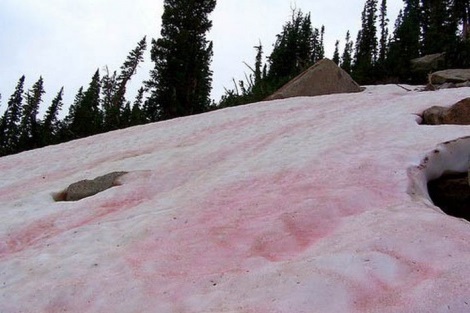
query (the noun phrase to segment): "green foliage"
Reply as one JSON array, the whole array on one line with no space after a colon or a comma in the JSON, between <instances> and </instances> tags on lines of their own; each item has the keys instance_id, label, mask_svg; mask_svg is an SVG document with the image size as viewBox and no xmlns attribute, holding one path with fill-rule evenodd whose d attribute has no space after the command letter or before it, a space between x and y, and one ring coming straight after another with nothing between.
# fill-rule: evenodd
<instances>
[{"instance_id":1,"label":"green foliage","mask_svg":"<svg viewBox=\"0 0 470 313\"><path fill-rule=\"evenodd\" d=\"M20 133L18 146L18 150L22 151L36 148L40 146L40 125L37 116L40 104L42 101L42 97L45 92L43 86L43 79L41 76L38 81L34 84L31 90L26 93L26 102L23 106L22 115L20 125Z\"/></svg>"},{"instance_id":2,"label":"green foliage","mask_svg":"<svg viewBox=\"0 0 470 313\"><path fill-rule=\"evenodd\" d=\"M151 92L147 107L153 121L206 112L210 103L210 95L212 79L212 72L209 68L213 53L213 44L206 39L206 33L212 28L212 23L207 16L215 9L216 0L165 0L162 21L161 38L152 41L151 58L156 65L150 74L150 79L147 83L147 87Z\"/></svg>"},{"instance_id":3,"label":"green foliage","mask_svg":"<svg viewBox=\"0 0 470 313\"><path fill-rule=\"evenodd\" d=\"M323 57L324 52L322 40L324 31L323 26L321 32L317 29L313 30L311 20L310 14L304 15L301 10L293 12L291 18L283 27L282 33L278 34L271 54L268 59L269 61L269 68L268 77L273 83L277 83L279 87L306 69L319 59Z\"/></svg>"},{"instance_id":4,"label":"green foliage","mask_svg":"<svg viewBox=\"0 0 470 313\"><path fill-rule=\"evenodd\" d=\"M262 59L263 51L261 43L254 47L256 51L255 63L254 68L245 63L252 73L245 76L245 80L234 82L234 89L226 90L216 108L227 107L260 101L264 99L290 80L324 57L324 49L323 40L325 29L324 27L313 29L311 21L310 14L304 15L301 10L293 11L290 20L286 22L281 33L276 36L276 40L272 52L268 58L268 64L263 64Z\"/></svg>"},{"instance_id":5,"label":"green foliage","mask_svg":"<svg viewBox=\"0 0 470 313\"><path fill-rule=\"evenodd\" d=\"M9 99L6 110L0 121L0 156L11 154L16 152L18 147L18 142L19 138L20 128L19 124L21 119L23 106L23 99L25 76L23 75L19 80L16 87L14 92Z\"/></svg>"},{"instance_id":6,"label":"green foliage","mask_svg":"<svg viewBox=\"0 0 470 313\"><path fill-rule=\"evenodd\" d=\"M127 102L125 96L127 85L137 70L138 65L143 61L143 56L146 49L146 36L140 41L139 41L135 49L130 52L121 68L120 74L117 76L115 71L111 76L108 70L102 81L102 95L103 93L102 105L104 109L104 131L109 131L129 126L130 107L128 111L126 108ZM124 117L121 115L127 115Z\"/></svg>"},{"instance_id":7,"label":"green foliage","mask_svg":"<svg viewBox=\"0 0 470 313\"><path fill-rule=\"evenodd\" d=\"M74 104L70 107L69 114L67 118L68 124L67 132L71 138L69 139L77 139L97 134L103 131L103 113L100 108L100 100L101 84L99 70L97 70L93 76L88 88L84 93L80 90L75 99Z\"/></svg>"},{"instance_id":8,"label":"green foliage","mask_svg":"<svg viewBox=\"0 0 470 313\"><path fill-rule=\"evenodd\" d=\"M338 65L340 64L339 47L339 40L336 40L335 44L335 48L332 61L336 64Z\"/></svg>"},{"instance_id":9,"label":"green foliage","mask_svg":"<svg viewBox=\"0 0 470 313\"><path fill-rule=\"evenodd\" d=\"M41 140L40 145L45 146L59 142L59 135L61 124L58 118L58 114L61 109L63 105L62 101L63 97L64 87L62 87L56 96L47 110L45 115L44 120L41 126Z\"/></svg>"},{"instance_id":10,"label":"green foliage","mask_svg":"<svg viewBox=\"0 0 470 313\"><path fill-rule=\"evenodd\" d=\"M349 74L351 73L352 63L353 47L353 43L351 40L350 33L351 32L347 31L345 41L345 45L343 53L341 59L341 66L343 70L344 70Z\"/></svg>"},{"instance_id":11,"label":"green foliage","mask_svg":"<svg viewBox=\"0 0 470 313\"><path fill-rule=\"evenodd\" d=\"M373 80L374 67L377 60L378 47L376 22L377 20L377 7L378 3L377 0L366 0L362 14L362 27L358 34L356 42L356 48L352 75L355 80L362 84L370 84Z\"/></svg>"}]
</instances>

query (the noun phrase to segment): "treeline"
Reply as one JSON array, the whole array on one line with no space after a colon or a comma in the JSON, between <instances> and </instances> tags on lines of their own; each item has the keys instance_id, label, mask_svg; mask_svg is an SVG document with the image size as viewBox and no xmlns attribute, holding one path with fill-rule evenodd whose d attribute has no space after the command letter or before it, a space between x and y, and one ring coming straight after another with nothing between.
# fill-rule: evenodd
<instances>
[{"instance_id":1,"label":"treeline","mask_svg":"<svg viewBox=\"0 0 470 313\"><path fill-rule=\"evenodd\" d=\"M25 91L25 76L20 77L14 92L8 100L5 112L0 118L0 156L3 156L41 147L64 142L126 127L209 111L211 104L210 96L212 77L210 64L213 53L212 43L205 38L213 23L207 17L215 9L216 0L189 1L185 0L165 0L161 36L158 40L153 39L150 53L154 68L150 73L150 78L142 84L133 102L126 100L126 88L143 59L147 44L145 36L130 53L118 72L110 73L107 67L103 74L98 70L94 73L87 88L80 87L72 103L68 105L68 113L63 119L59 119L59 112L64 105L63 100L64 87L59 91L42 119L37 116L44 92L44 82L42 76L29 90Z\"/></svg>"},{"instance_id":2,"label":"treeline","mask_svg":"<svg viewBox=\"0 0 470 313\"><path fill-rule=\"evenodd\" d=\"M210 100L212 77L210 66L213 54L213 45L205 36L212 26L209 16L216 6L216 0L165 0L160 39L152 39L150 53L154 66L147 81L142 85L133 101L126 100L126 87L134 75L147 47L145 36L129 54L119 71L110 73L107 67L103 74L98 69L92 77L88 87L79 89L64 118L59 120L59 112L63 106L63 88L59 90L42 119L38 117L39 108L43 101L44 83L42 77L25 92L25 76L20 78L14 91L8 100L6 109L0 120L0 156L6 155L136 125L159 121L262 100L300 73L325 56L324 42L325 26L313 27L310 14L305 14L300 10L294 10L290 19L285 23L281 32L276 36L271 54L265 60L262 43L254 47L256 52L254 65L247 64L249 71L244 80L234 81L234 89L228 89L217 104ZM361 16L362 24L354 43L349 31L345 34L344 47L340 52L340 40L336 41L333 60L361 84L371 84L392 82L413 83L425 83L427 73L414 72L410 60L429 54L446 53L444 67L470 68L470 0L404 0L404 7L400 12L392 31L389 31L386 0L366 0Z\"/></svg>"},{"instance_id":3,"label":"treeline","mask_svg":"<svg viewBox=\"0 0 470 313\"><path fill-rule=\"evenodd\" d=\"M470 68L470 0L404 0L404 8L400 11L392 31L390 31L386 0L366 0L361 16L361 27L353 43L350 31L346 32L342 54L339 48L340 40L336 41L332 60L345 70L360 84L397 83L406 83L419 84L426 83L428 73L414 70L410 60L427 55L439 53L445 53L445 62L441 63L442 68ZM272 52L267 58L267 63L262 63L262 45L256 46L255 66L248 66L250 73L242 80L235 82L234 89L227 89L217 107L232 106L262 100L285 83L324 57L323 38L325 27L313 28L309 14L303 14L300 10L293 12L291 20L285 24L281 33L277 35Z\"/></svg>"},{"instance_id":4,"label":"treeline","mask_svg":"<svg viewBox=\"0 0 470 313\"><path fill-rule=\"evenodd\" d=\"M139 63L143 61L143 55L146 48L146 38L144 37L130 53L121 67L119 74L115 72L111 73L107 70L101 78L99 70L95 72L87 89L80 88L64 119L59 120L59 113L63 106L63 86L52 101L42 119L38 117L39 108L43 101L42 98L45 92L42 76L29 90L25 91L25 75L20 78L13 93L8 100L7 107L0 119L0 156L11 154L84 137L112 130L145 123L149 121L146 112L147 108L143 104L144 87L140 89L134 102L127 101L125 97L127 84L135 73Z\"/></svg>"}]
</instances>

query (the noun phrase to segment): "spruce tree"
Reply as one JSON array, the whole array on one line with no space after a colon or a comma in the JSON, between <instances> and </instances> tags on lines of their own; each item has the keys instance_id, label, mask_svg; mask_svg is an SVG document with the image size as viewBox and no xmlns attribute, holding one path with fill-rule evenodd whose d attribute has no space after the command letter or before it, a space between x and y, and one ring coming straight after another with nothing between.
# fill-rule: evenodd
<instances>
[{"instance_id":1,"label":"spruce tree","mask_svg":"<svg viewBox=\"0 0 470 313\"><path fill-rule=\"evenodd\" d=\"M38 81L33 85L32 89L27 92L26 97L26 102L23 106L22 115L20 124L19 151L27 150L36 148L41 145L40 140L40 130L39 121L37 120L37 116L40 104L42 101L42 97L45 92L43 86L43 79L41 76Z\"/></svg>"},{"instance_id":2,"label":"spruce tree","mask_svg":"<svg viewBox=\"0 0 470 313\"><path fill-rule=\"evenodd\" d=\"M389 34L388 31L388 23L389 21L387 17L387 4L386 0L382 0L380 7L379 19L380 25L380 32L379 49L379 53L378 60L379 64L383 65L385 62L387 51L387 42Z\"/></svg>"},{"instance_id":3,"label":"spruce tree","mask_svg":"<svg viewBox=\"0 0 470 313\"><path fill-rule=\"evenodd\" d=\"M135 49L132 50L127 57L121 68L120 74L117 77L115 71L111 76L108 70L102 81L102 86L103 100L102 104L104 109L104 130L107 131L117 129L128 125L128 121L121 121L121 116L124 112L123 111L126 101L125 96L127 84L128 84L132 77L136 72L139 64L143 61L143 56L146 49L146 36L143 39L139 41Z\"/></svg>"},{"instance_id":4,"label":"spruce tree","mask_svg":"<svg viewBox=\"0 0 470 313\"><path fill-rule=\"evenodd\" d=\"M60 142L59 141L58 136L59 136L60 122L58 118L58 114L61 109L63 105L62 101L63 97L64 87L62 87L54 99L53 99L51 104L47 110L42 124L41 131L41 145L44 146Z\"/></svg>"},{"instance_id":5,"label":"spruce tree","mask_svg":"<svg viewBox=\"0 0 470 313\"><path fill-rule=\"evenodd\" d=\"M130 126L140 125L141 124L145 124L147 121L145 117L145 113L143 109L143 101L145 89L142 86L138 91L136 96L131 110L130 121Z\"/></svg>"},{"instance_id":6,"label":"spruce tree","mask_svg":"<svg viewBox=\"0 0 470 313\"><path fill-rule=\"evenodd\" d=\"M1 156L17 152L18 146L19 134L20 126L19 124L21 119L23 107L23 100L25 76L23 75L19 80L17 84L13 94L11 95L7 104L7 107L1 120L0 127L0 156Z\"/></svg>"},{"instance_id":7,"label":"spruce tree","mask_svg":"<svg viewBox=\"0 0 470 313\"><path fill-rule=\"evenodd\" d=\"M373 75L375 63L377 59L378 46L377 37L377 29L376 25L377 17L377 10L378 0L366 0L362 14L362 27L358 33L356 44L356 48L353 72L353 76L360 84L372 83L375 79Z\"/></svg>"},{"instance_id":8,"label":"spruce tree","mask_svg":"<svg viewBox=\"0 0 470 313\"><path fill-rule=\"evenodd\" d=\"M470 0L453 0L452 3L452 13L457 19L458 23L462 26L461 33L461 37L463 40L470 39Z\"/></svg>"},{"instance_id":9,"label":"spruce tree","mask_svg":"<svg viewBox=\"0 0 470 313\"><path fill-rule=\"evenodd\" d=\"M340 65L339 62L340 64L339 47L339 40L336 40L335 45L335 49L334 51L332 60L335 64Z\"/></svg>"},{"instance_id":10,"label":"spruce tree","mask_svg":"<svg viewBox=\"0 0 470 313\"><path fill-rule=\"evenodd\" d=\"M69 117L70 123L68 130L72 137L71 139L75 139L89 136L97 134L103 131L103 114L100 108L100 100L101 84L99 70L97 70L93 76L88 88L82 95L77 95L76 101L71 109L72 116Z\"/></svg>"},{"instance_id":11,"label":"spruce tree","mask_svg":"<svg viewBox=\"0 0 470 313\"><path fill-rule=\"evenodd\" d=\"M306 69L316 61L322 51L321 44L320 32L317 28L314 33L311 21L310 14L304 15L301 10L292 12L291 20L284 25L282 32L278 35L272 52L268 59L270 65L269 67L268 78L276 89Z\"/></svg>"},{"instance_id":12,"label":"spruce tree","mask_svg":"<svg viewBox=\"0 0 470 313\"><path fill-rule=\"evenodd\" d=\"M68 113L65 117L61 123L60 136L60 142L65 142L79 137L73 133L72 124L76 118L75 118L77 110L83 100L84 96L83 86L79 88L79 89L75 97L73 103L69 107Z\"/></svg>"},{"instance_id":13,"label":"spruce tree","mask_svg":"<svg viewBox=\"0 0 470 313\"><path fill-rule=\"evenodd\" d=\"M444 52L449 51L455 46L458 40L457 30L458 28L458 24L453 14L451 6L450 0L421 0L421 14L422 42L422 54L424 55Z\"/></svg>"},{"instance_id":14,"label":"spruce tree","mask_svg":"<svg viewBox=\"0 0 470 313\"><path fill-rule=\"evenodd\" d=\"M341 68L347 72L349 74L351 73L352 61L353 47L353 43L351 40L349 29L346 34L344 50L341 59Z\"/></svg>"},{"instance_id":15,"label":"spruce tree","mask_svg":"<svg viewBox=\"0 0 470 313\"><path fill-rule=\"evenodd\" d=\"M206 33L212 28L212 23L209 19L209 14L215 9L216 0L165 0L162 19L161 38L152 41L151 58L155 64L154 68L150 73L151 78L146 84L151 93L147 104L151 120L167 119L205 112L210 104L210 95L212 79L212 73L210 66L213 53L213 44L206 39Z\"/></svg>"},{"instance_id":16,"label":"spruce tree","mask_svg":"<svg viewBox=\"0 0 470 313\"><path fill-rule=\"evenodd\" d=\"M387 67L392 75L398 78L400 82L412 83L417 82L422 83L419 78L413 78L411 71L411 60L420 56L420 48L421 50L420 37L421 33L420 28L420 5L419 0L405 0L405 5L404 10L400 12L396 21L395 24L393 37L389 44L389 51L387 59Z\"/></svg>"}]
</instances>

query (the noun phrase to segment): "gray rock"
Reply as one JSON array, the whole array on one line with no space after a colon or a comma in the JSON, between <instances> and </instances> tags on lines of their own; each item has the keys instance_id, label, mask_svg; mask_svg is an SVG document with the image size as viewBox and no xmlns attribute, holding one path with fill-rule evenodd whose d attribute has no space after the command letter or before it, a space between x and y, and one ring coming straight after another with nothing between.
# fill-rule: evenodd
<instances>
[{"instance_id":1,"label":"gray rock","mask_svg":"<svg viewBox=\"0 0 470 313\"><path fill-rule=\"evenodd\" d=\"M438 85L443 84L448 82L453 83L463 83L467 81L470 81L470 69L447 69L449 70L444 70L435 72L430 75L430 81L432 84L436 84Z\"/></svg>"},{"instance_id":2,"label":"gray rock","mask_svg":"<svg viewBox=\"0 0 470 313\"><path fill-rule=\"evenodd\" d=\"M466 87L470 87L470 80L468 81L466 81L462 83L457 83L456 86L457 88Z\"/></svg>"},{"instance_id":3,"label":"gray rock","mask_svg":"<svg viewBox=\"0 0 470 313\"><path fill-rule=\"evenodd\" d=\"M114 183L118 178L127 173L128 172L113 172L111 173L97 177L92 180L83 180L72 184L66 189L65 194L64 201L77 201L84 198L91 196L117 185Z\"/></svg>"},{"instance_id":4,"label":"gray rock","mask_svg":"<svg viewBox=\"0 0 470 313\"><path fill-rule=\"evenodd\" d=\"M443 83L443 84L438 86L439 91L441 89L448 89L455 88L457 87L455 83L449 82L445 82L447 83Z\"/></svg>"},{"instance_id":5,"label":"gray rock","mask_svg":"<svg viewBox=\"0 0 470 313\"><path fill-rule=\"evenodd\" d=\"M269 100L279 99L302 96L314 96L341 93L345 93L358 92L362 91L361 87L343 70L332 61L328 59L322 59L305 71L293 79L265 100Z\"/></svg>"},{"instance_id":6,"label":"gray rock","mask_svg":"<svg viewBox=\"0 0 470 313\"><path fill-rule=\"evenodd\" d=\"M422 57L413 59L409 62L411 62L412 70L415 72L423 72L427 73L438 70L443 68L445 64L445 53L435 53L437 54L426 55Z\"/></svg>"}]
</instances>

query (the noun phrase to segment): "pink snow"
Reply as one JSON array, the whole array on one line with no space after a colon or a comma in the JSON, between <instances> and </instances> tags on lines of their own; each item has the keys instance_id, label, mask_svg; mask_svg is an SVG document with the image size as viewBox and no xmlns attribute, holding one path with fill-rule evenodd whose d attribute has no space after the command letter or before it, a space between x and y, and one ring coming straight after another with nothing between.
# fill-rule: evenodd
<instances>
[{"instance_id":1,"label":"pink snow","mask_svg":"<svg viewBox=\"0 0 470 313\"><path fill-rule=\"evenodd\" d=\"M449 106L470 95L470 87L432 92L408 91L393 85L370 87L361 93L290 99L259 103L109 133L0 159L0 312L247 312L470 312L470 223L444 214L429 200L425 183L447 171L466 171L470 152L470 126L447 125L431 126L419 125L419 113L433 105ZM120 180L119 186L76 202L55 202L53 197L74 182L99 176L114 171L129 171Z\"/></svg>"}]
</instances>

